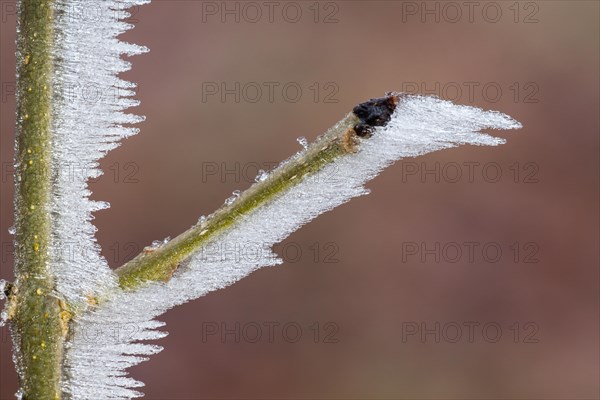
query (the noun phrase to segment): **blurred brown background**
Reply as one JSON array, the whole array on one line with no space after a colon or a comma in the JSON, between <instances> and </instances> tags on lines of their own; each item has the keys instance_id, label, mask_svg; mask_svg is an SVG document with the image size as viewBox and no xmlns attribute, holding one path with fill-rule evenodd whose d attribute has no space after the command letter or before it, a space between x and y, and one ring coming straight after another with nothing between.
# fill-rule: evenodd
<instances>
[{"instance_id":1,"label":"blurred brown background","mask_svg":"<svg viewBox=\"0 0 600 400\"><path fill-rule=\"evenodd\" d=\"M248 3L240 2L158 1L135 10L126 40L149 46L151 53L133 58L135 68L123 76L139 84L140 113L147 116L140 133L102 160L106 175L93 185L94 198L109 201L112 209L97 213L98 239L111 266L117 267L153 240L175 235L222 204L233 190L249 187L258 166L267 168L300 148L295 139L303 135L312 140L361 101L394 90L429 92L463 103L506 112L524 124L522 131L503 133L509 143L496 148L461 147L398 163L368 185L373 194L353 201L305 226L278 248L288 263L259 271L231 287L172 310L163 317L170 335L159 342L166 350L132 370L133 377L144 381L147 399L426 399L469 398L594 399L599 397L599 200L599 2L591 1L475 2L472 9L460 2L357 1ZM14 82L15 19L4 1L1 29L1 155L2 167L1 206L2 278L13 279L8 229L12 224L12 177L10 173L14 135L14 97L4 84ZM11 398L17 387L6 326L2 330L0 398ZM235 91L221 99L222 83ZM231 333L220 339L224 329L237 330L239 343ZM472 259L468 253L469 242L475 242ZM256 325L263 335L255 344ZM297 326L303 330L294 344ZM275 333L269 341L269 323Z\"/></svg>"}]
</instances>

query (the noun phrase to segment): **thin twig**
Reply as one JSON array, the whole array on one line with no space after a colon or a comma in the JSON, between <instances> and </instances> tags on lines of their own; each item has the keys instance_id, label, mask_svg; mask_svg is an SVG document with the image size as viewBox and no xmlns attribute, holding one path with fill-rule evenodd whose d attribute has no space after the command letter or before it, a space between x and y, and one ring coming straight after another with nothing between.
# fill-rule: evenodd
<instances>
[{"instance_id":1,"label":"thin twig","mask_svg":"<svg viewBox=\"0 0 600 400\"><path fill-rule=\"evenodd\" d=\"M338 158L356 151L359 143L356 136L368 136L371 126L385 124L395 106L397 95L390 95L384 98L360 104L312 144L303 152L289 159L269 174L265 180L257 182L244 192L232 204L226 204L201 223L197 224L167 243L154 249L150 247L116 270L121 288L131 290L140 286L147 282L168 281L180 264L215 236L224 230L235 225L237 221L267 203L275 197L285 192L309 175L314 174Z\"/></svg>"}]
</instances>

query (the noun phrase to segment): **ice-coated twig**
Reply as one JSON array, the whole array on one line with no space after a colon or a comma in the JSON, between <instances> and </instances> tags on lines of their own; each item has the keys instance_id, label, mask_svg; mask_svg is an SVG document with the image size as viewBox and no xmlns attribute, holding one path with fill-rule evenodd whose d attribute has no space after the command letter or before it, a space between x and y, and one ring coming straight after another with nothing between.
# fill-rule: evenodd
<instances>
[{"instance_id":1,"label":"ice-coated twig","mask_svg":"<svg viewBox=\"0 0 600 400\"><path fill-rule=\"evenodd\" d=\"M311 189L314 196L333 187L339 188L341 194L345 186L359 185L349 178L363 177L363 183L370 179L386 166L399 158L415 156L436 150L464 144L493 145L501 144L504 140L479 133L479 129L512 129L520 127L517 122L499 113L483 111L474 107L460 106L436 98L396 94L390 94L385 97L360 104L314 143L284 162L271 173L262 173L253 186L244 192L228 199L222 208L174 239L145 250L132 260L116 270L121 288L134 289L146 282L161 281L166 282L190 255L212 242L215 237L252 213L266 207L282 193L300 191L307 199L307 204L300 208L313 217L337 205L332 196L310 203L309 195L304 192L302 183L311 182L304 179L316 175L321 186L312 185ZM376 149L381 153L371 154L372 159L352 171L340 171L342 164L337 159L358 160L378 142L385 143ZM283 213L278 219L269 221L270 226L276 227L281 219L289 217ZM397 152L384 162L381 154ZM353 195L346 192L347 200L361 193L362 184L361 189ZM334 164L335 172L325 169ZM299 220L297 226L301 226L303 222Z\"/></svg>"},{"instance_id":2,"label":"ice-coated twig","mask_svg":"<svg viewBox=\"0 0 600 400\"><path fill-rule=\"evenodd\" d=\"M17 134L15 152L15 281L4 316L11 321L17 365L21 387L19 395L29 399L58 399L62 397L64 343L72 314L87 307L89 301L116 286L117 279L101 255L94 236L96 229L92 224L92 212L107 207L106 203L90 201L87 180L101 175L97 162L123 138L135 133L134 129L122 125L138 122L142 118L123 113L125 109L137 104L132 99L134 84L118 79L118 74L129 69L129 63L121 59L122 54L131 55L143 52L144 48L122 42L116 37L132 27L123 21L129 16L125 9L148 0L107 0L92 2L81 0L19 0L18 5L17 59Z\"/></svg>"},{"instance_id":3,"label":"ice-coated twig","mask_svg":"<svg viewBox=\"0 0 600 400\"><path fill-rule=\"evenodd\" d=\"M222 208L173 240L147 249L136 258L119 269L120 289L108 294L96 309L76 319L68 353L70 375L69 390L80 398L95 398L111 387L114 398L128 398L141 395L132 389L142 384L126 377L125 369L160 351L159 347L137 342L164 336L154 318L173 307L234 283L259 268L282 263L272 251L272 246L317 216L355 197L368 194L364 184L397 160L465 144L496 146L505 140L482 133L481 129L517 129L522 125L506 115L473 107L456 105L433 97L392 94L361 104L312 144L283 163L269 174L261 174L257 182L246 191L227 200ZM128 335L95 335L92 341L86 332L122 332L125 326Z\"/></svg>"}]
</instances>

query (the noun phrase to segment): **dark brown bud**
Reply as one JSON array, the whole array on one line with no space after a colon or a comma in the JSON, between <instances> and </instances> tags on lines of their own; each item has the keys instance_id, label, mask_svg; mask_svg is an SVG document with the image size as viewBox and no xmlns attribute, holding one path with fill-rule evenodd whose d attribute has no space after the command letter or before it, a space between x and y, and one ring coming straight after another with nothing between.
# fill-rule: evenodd
<instances>
[{"instance_id":1,"label":"dark brown bud","mask_svg":"<svg viewBox=\"0 0 600 400\"><path fill-rule=\"evenodd\" d=\"M353 113L362 121L354 127L354 129L358 136L365 137L371 136L375 126L383 126L388 123L396 107L398 98L397 95L389 94L385 97L372 99L366 102L359 104L353 109Z\"/></svg>"}]
</instances>

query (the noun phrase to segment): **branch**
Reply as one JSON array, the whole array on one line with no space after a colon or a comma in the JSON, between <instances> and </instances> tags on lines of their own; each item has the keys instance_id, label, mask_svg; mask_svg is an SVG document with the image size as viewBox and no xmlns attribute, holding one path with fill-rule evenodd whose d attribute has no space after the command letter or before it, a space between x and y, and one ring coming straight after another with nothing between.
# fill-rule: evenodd
<instances>
[{"instance_id":1,"label":"branch","mask_svg":"<svg viewBox=\"0 0 600 400\"><path fill-rule=\"evenodd\" d=\"M52 123L52 93L54 21L54 0L22 0L19 4L19 32L17 40L17 135L15 159L15 205L16 223L15 270L16 280L10 296L9 315L11 322L23 399L61 399L61 369L65 332L63 320L67 313L54 293L55 285L49 267L52 222L50 214L50 203L52 187L51 177Z\"/></svg>"},{"instance_id":2,"label":"branch","mask_svg":"<svg viewBox=\"0 0 600 400\"><path fill-rule=\"evenodd\" d=\"M168 281L181 263L215 236L249 213L267 203L276 196L284 193L306 176L314 174L343 155L356 151L358 130L361 135L366 135L369 125L354 113L349 113L323 135L304 152L282 164L268 175L268 178L253 185L230 204L226 204L202 222L186 231L167 243L156 248L147 248L132 260L116 270L121 288L126 289L134 289L147 282ZM379 100L384 103L393 105L396 97L390 96Z\"/></svg>"},{"instance_id":3,"label":"branch","mask_svg":"<svg viewBox=\"0 0 600 400\"><path fill-rule=\"evenodd\" d=\"M506 115L473 107L456 105L434 97L389 94L383 98L360 104L314 143L284 162L271 173L259 175L259 180L241 195L236 193L217 211L170 242L145 248L142 253L116 271L120 290L111 290L97 297L97 305L74 320L68 355L71 380L67 382L70 393L106 393L108 388L116 399L142 396L134 389L142 384L127 376L126 369L162 349L143 342L164 337L166 333L157 329L163 325L154 319L171 308L233 284L259 268L281 263L271 248L317 216L368 192L364 185L397 160L466 144L495 146L504 143L504 139L484 134L482 129L514 129L522 127L519 123ZM133 325L137 329L130 335L104 335L102 340L90 340L85 333L99 328L110 332L124 325ZM124 377L116 382L115 376Z\"/></svg>"},{"instance_id":4,"label":"branch","mask_svg":"<svg viewBox=\"0 0 600 400\"><path fill-rule=\"evenodd\" d=\"M180 265L227 229L248 218L252 212L271 203L273 199L290 192L293 187L343 157L355 153L368 142L376 127L391 131L398 131L398 123L406 125L407 133L411 132L411 126L418 115L412 115L414 110L426 110L432 114L428 122L439 118L447 123L454 118L461 118L459 113L445 115L451 104L435 100L419 100L419 98L397 94L389 94L385 97L359 104L353 110L306 149L284 162L268 175L267 179L258 182L232 201L228 202L208 218L163 245L148 247L132 260L116 270L121 288L127 290L136 289L150 282L168 282ZM464 138L459 135L444 136L443 131L430 133L425 130L416 136L408 134L388 144L393 147L400 144L399 149L393 150L385 145L378 150L382 161L388 151L396 151L412 156L443 148L452 147L459 143L488 144L498 144L503 141L477 133L471 136L467 133L473 127L464 121L455 123L456 129L465 129ZM472 112L482 119L482 126L490 122L495 127L511 128L520 126L515 121L492 113L491 117L477 109L467 107L462 109L466 122ZM390 122L398 105L402 102L405 115L396 116L396 121ZM368 165L362 165L355 175L368 174ZM352 178L348 177L348 181L338 183L344 186L353 187ZM278 214L272 217L285 219L290 216ZM274 226L278 221L270 221Z\"/></svg>"}]
</instances>

